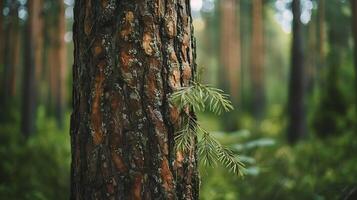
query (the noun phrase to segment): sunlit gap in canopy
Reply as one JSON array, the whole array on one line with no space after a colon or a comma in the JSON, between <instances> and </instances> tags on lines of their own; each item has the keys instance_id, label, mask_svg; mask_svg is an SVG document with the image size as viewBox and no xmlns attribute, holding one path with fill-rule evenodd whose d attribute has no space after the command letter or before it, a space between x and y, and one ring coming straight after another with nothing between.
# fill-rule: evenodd
<instances>
[{"instance_id":1,"label":"sunlit gap in canopy","mask_svg":"<svg viewBox=\"0 0 357 200\"><path fill-rule=\"evenodd\" d=\"M204 30L206 24L204 20L201 15L201 13L209 13L213 11L214 10L215 0L191 0L191 10L193 18L193 25L195 29L195 31L200 31Z\"/></svg>"},{"instance_id":2,"label":"sunlit gap in canopy","mask_svg":"<svg viewBox=\"0 0 357 200\"><path fill-rule=\"evenodd\" d=\"M292 0L276 0L274 5L276 10L275 18L278 23L281 27L282 29L285 33L289 33L291 32L293 16L291 9L291 4ZM307 24L310 22L311 18L312 9L316 9L316 2L312 2L311 0L300 0L301 4L301 12L300 19L303 24Z\"/></svg>"}]
</instances>

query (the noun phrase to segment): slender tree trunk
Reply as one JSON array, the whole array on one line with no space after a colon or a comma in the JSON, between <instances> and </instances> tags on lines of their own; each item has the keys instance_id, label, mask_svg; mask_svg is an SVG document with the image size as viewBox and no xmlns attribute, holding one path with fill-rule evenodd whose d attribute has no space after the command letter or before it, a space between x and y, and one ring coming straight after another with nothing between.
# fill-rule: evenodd
<instances>
[{"instance_id":1,"label":"slender tree trunk","mask_svg":"<svg viewBox=\"0 0 357 200\"><path fill-rule=\"evenodd\" d=\"M308 26L307 40L307 44L308 48L306 51L308 52L306 58L306 73L305 71L306 77L306 85L307 93L311 94L313 91L316 82L317 72L317 67L318 63L317 60L319 57L320 51L319 53L319 48L317 42L317 33L315 16L313 15L312 14L312 18Z\"/></svg>"},{"instance_id":2,"label":"slender tree trunk","mask_svg":"<svg viewBox=\"0 0 357 200\"><path fill-rule=\"evenodd\" d=\"M356 115L357 113L357 2L355 0L351 0L352 11L352 15L353 19L352 18L353 28L352 26L354 41L354 59L355 77L355 99Z\"/></svg>"},{"instance_id":3,"label":"slender tree trunk","mask_svg":"<svg viewBox=\"0 0 357 200\"><path fill-rule=\"evenodd\" d=\"M19 4L17 1L14 0L9 2L9 8L10 10L8 18L9 18L6 28L4 40L5 49L4 56L4 62L3 85L3 102L6 107L8 102L14 94L15 82L15 78L16 70L18 62L16 60L16 53L18 53L18 48L19 26L18 10Z\"/></svg>"},{"instance_id":4,"label":"slender tree trunk","mask_svg":"<svg viewBox=\"0 0 357 200\"><path fill-rule=\"evenodd\" d=\"M36 97L38 93L37 89L38 87L38 82L42 64L42 32L42 0L29 0L27 4L28 4L28 15L27 30L24 41L25 45L24 60L24 75L23 86L22 125L21 130L25 137L27 137L34 132L35 128L36 106Z\"/></svg>"},{"instance_id":5,"label":"slender tree trunk","mask_svg":"<svg viewBox=\"0 0 357 200\"><path fill-rule=\"evenodd\" d=\"M263 17L263 0L252 0L252 12L253 16L252 25L252 37L251 60L251 85L253 100L253 113L256 118L261 118L264 111L265 98L264 79L264 40Z\"/></svg>"},{"instance_id":6,"label":"slender tree trunk","mask_svg":"<svg viewBox=\"0 0 357 200\"><path fill-rule=\"evenodd\" d=\"M50 38L49 57L50 58L49 63L50 68L49 72L50 78L50 94L53 107L54 105L55 116L57 120L59 128L63 127L64 110L65 106L65 91L64 93L65 85L66 63L66 48L64 39L65 31L65 23L64 2L61 0L57 0L54 4L54 10L53 8L54 15L54 19L50 29L51 29L49 34Z\"/></svg>"},{"instance_id":7,"label":"slender tree trunk","mask_svg":"<svg viewBox=\"0 0 357 200\"><path fill-rule=\"evenodd\" d=\"M240 32L239 13L240 11L239 0L223 0L220 2L221 10L221 33L220 37L221 41L220 52L220 60L223 67L223 71L222 75L225 77L228 77L228 89L234 103L239 102L240 86L240 72L241 62L240 39Z\"/></svg>"},{"instance_id":8,"label":"slender tree trunk","mask_svg":"<svg viewBox=\"0 0 357 200\"><path fill-rule=\"evenodd\" d=\"M10 54L10 67L11 65L8 87L9 85L9 95L10 97L14 97L16 93L17 73L19 69L20 60L19 55L20 57L20 29L18 13L18 5L19 7L18 3L16 6L15 13L11 19L13 24L13 29L11 32L11 37L10 41L12 45L12 48Z\"/></svg>"},{"instance_id":9,"label":"slender tree trunk","mask_svg":"<svg viewBox=\"0 0 357 200\"><path fill-rule=\"evenodd\" d=\"M169 94L181 86L188 86L196 71L195 60L195 48L189 2L188 0L157 0L153 1L141 0L103 1L75 0L74 40L73 91L73 112L71 118L72 163L71 170L71 199L198 199L199 183L195 145L187 152L175 152L174 147L175 132L181 119L179 111L169 103Z\"/></svg>"},{"instance_id":10,"label":"slender tree trunk","mask_svg":"<svg viewBox=\"0 0 357 200\"><path fill-rule=\"evenodd\" d=\"M288 126L288 141L291 143L295 143L299 139L303 137L306 133L305 111L304 104L304 95L305 91L304 84L304 60L303 49L302 42L303 44L302 33L302 25L300 19L301 11L300 4L300 0L293 0L292 3L293 20L292 39L292 50L291 65L288 102L288 115L289 119Z\"/></svg>"}]
</instances>

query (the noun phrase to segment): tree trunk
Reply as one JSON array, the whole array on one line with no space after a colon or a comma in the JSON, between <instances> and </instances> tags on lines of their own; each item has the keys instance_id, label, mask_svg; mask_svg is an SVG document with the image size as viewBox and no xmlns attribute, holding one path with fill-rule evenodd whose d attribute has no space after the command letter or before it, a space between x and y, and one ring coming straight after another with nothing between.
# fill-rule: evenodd
<instances>
[{"instance_id":1,"label":"tree trunk","mask_svg":"<svg viewBox=\"0 0 357 200\"><path fill-rule=\"evenodd\" d=\"M28 0L28 15L27 30L24 41L25 45L24 60L24 73L23 88L22 123L21 130L25 137L27 137L34 132L35 128L36 106L36 97L38 93L37 91L38 85L38 81L41 69L42 61L42 22L42 0Z\"/></svg>"},{"instance_id":2,"label":"tree trunk","mask_svg":"<svg viewBox=\"0 0 357 200\"><path fill-rule=\"evenodd\" d=\"M304 102L304 95L305 91L304 84L304 59L302 41L303 43L302 34L302 25L300 19L301 11L300 4L300 0L293 0L292 3L293 21L292 36L293 36L292 40L291 65L288 102L288 114L289 118L288 127L288 141L291 143L295 143L299 139L303 137L306 133L305 113Z\"/></svg>"},{"instance_id":3,"label":"tree trunk","mask_svg":"<svg viewBox=\"0 0 357 200\"><path fill-rule=\"evenodd\" d=\"M240 42L240 38L239 7L239 1L235 0L223 0L220 2L221 10L221 31L220 38L221 42L220 51L220 61L223 66L223 77L228 77L228 90L232 98L232 101L235 103L239 102L240 86L240 73L241 59Z\"/></svg>"},{"instance_id":4,"label":"tree trunk","mask_svg":"<svg viewBox=\"0 0 357 200\"><path fill-rule=\"evenodd\" d=\"M357 113L357 2L355 0L351 0L352 11L352 15L353 19L352 18L353 28L352 26L354 41L354 59L355 77L355 99L356 115Z\"/></svg>"},{"instance_id":5,"label":"tree trunk","mask_svg":"<svg viewBox=\"0 0 357 200\"><path fill-rule=\"evenodd\" d=\"M49 53L49 58L48 62L50 70L48 74L50 78L49 82L51 107L54 107L55 115L59 127L63 129L63 123L65 103L65 85L66 63L66 47L64 39L65 31L65 23L64 2L61 0L57 0L54 4L51 10L54 18L49 28L49 36L50 40Z\"/></svg>"},{"instance_id":6,"label":"tree trunk","mask_svg":"<svg viewBox=\"0 0 357 200\"><path fill-rule=\"evenodd\" d=\"M15 80L16 68L18 68L18 62L16 59L17 54L19 50L19 45L18 41L19 37L19 24L18 11L19 3L14 0L9 2L9 7L10 11L8 17L9 19L6 25L5 32L4 43L5 47L4 58L3 86L3 100L2 98L5 108L9 100L14 96L15 90Z\"/></svg>"},{"instance_id":7,"label":"tree trunk","mask_svg":"<svg viewBox=\"0 0 357 200\"><path fill-rule=\"evenodd\" d=\"M264 81L264 40L263 17L263 0L252 0L252 12L253 16L252 23L252 37L251 60L251 85L253 101L253 115L259 119L262 115L264 111L265 98Z\"/></svg>"},{"instance_id":8,"label":"tree trunk","mask_svg":"<svg viewBox=\"0 0 357 200\"><path fill-rule=\"evenodd\" d=\"M175 131L179 130L180 112L168 102L170 93L182 86L188 86L196 71L195 58L195 41L193 37L192 20L188 0L158 0L154 1L142 0L102 1L76 0L74 11L74 31L73 100L73 112L71 118L72 163L71 168L71 199L198 199L199 185L196 150L194 145L188 152L175 152L174 145Z\"/></svg>"}]
</instances>

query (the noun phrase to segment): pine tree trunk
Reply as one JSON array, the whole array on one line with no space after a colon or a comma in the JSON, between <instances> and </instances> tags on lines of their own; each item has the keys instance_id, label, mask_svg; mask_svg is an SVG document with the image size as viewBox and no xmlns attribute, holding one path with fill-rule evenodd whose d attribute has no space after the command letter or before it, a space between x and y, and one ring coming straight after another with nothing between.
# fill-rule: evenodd
<instances>
[{"instance_id":1,"label":"pine tree trunk","mask_svg":"<svg viewBox=\"0 0 357 200\"><path fill-rule=\"evenodd\" d=\"M252 0L252 15L253 13L252 22L252 37L251 60L251 84L253 103L253 114L256 118L260 119L264 111L265 98L264 81L264 40L263 17L263 0Z\"/></svg>"},{"instance_id":2,"label":"pine tree trunk","mask_svg":"<svg viewBox=\"0 0 357 200\"><path fill-rule=\"evenodd\" d=\"M292 46L291 65L288 102L288 115L289 119L288 126L288 141L291 143L295 143L299 139L303 137L306 133L305 115L304 100L304 95L305 91L304 84L304 60L303 49L302 42L303 44L302 33L302 25L300 19L301 11L300 4L300 0L292 0L293 23L292 34L293 35L292 42Z\"/></svg>"},{"instance_id":3,"label":"pine tree trunk","mask_svg":"<svg viewBox=\"0 0 357 200\"><path fill-rule=\"evenodd\" d=\"M196 71L195 60L195 48L189 2L188 0L158 0L152 1L142 0L102 1L76 0L74 9L75 19L73 28L74 38L73 93L73 112L71 118L72 163L71 170L71 199L198 199L199 185L196 150L194 145L187 153L175 152L174 147L175 132L179 127L180 115L178 109L169 104L169 94L181 86L188 86Z\"/></svg>"},{"instance_id":4,"label":"pine tree trunk","mask_svg":"<svg viewBox=\"0 0 357 200\"><path fill-rule=\"evenodd\" d=\"M22 117L22 121L21 130L25 137L27 137L34 132L35 128L36 106L36 97L38 93L37 88L42 65L42 23L42 0L29 0L27 4L28 4L28 15L27 30L24 41L25 45L24 59L23 90Z\"/></svg>"}]
</instances>

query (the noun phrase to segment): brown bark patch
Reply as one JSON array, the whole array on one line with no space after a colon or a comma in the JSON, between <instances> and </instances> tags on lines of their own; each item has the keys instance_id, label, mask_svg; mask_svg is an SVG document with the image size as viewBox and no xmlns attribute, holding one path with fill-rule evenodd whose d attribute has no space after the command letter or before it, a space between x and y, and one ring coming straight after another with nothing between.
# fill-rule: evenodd
<instances>
[{"instance_id":1,"label":"brown bark patch","mask_svg":"<svg viewBox=\"0 0 357 200\"><path fill-rule=\"evenodd\" d=\"M149 33L144 33L143 36L143 41L142 45L144 50L147 55L152 55L153 53L153 48L151 47L152 37Z\"/></svg>"},{"instance_id":2,"label":"brown bark patch","mask_svg":"<svg viewBox=\"0 0 357 200\"><path fill-rule=\"evenodd\" d=\"M91 0L86 0L86 7L84 23L84 32L87 36L91 33L92 27L92 19L91 21L92 16L92 12L91 10L92 6L91 4Z\"/></svg>"},{"instance_id":3,"label":"brown bark patch","mask_svg":"<svg viewBox=\"0 0 357 200\"><path fill-rule=\"evenodd\" d=\"M167 198L169 199L173 199L173 195L172 194L174 187L173 181L173 177L169 167L168 160L165 158L163 158L161 165L161 178L163 182L163 186L168 195Z\"/></svg>"},{"instance_id":4,"label":"brown bark patch","mask_svg":"<svg viewBox=\"0 0 357 200\"><path fill-rule=\"evenodd\" d=\"M131 192L132 198L130 199L135 200L141 200L142 183L143 176L140 174L135 176L134 183L132 189L132 194Z\"/></svg>"},{"instance_id":5,"label":"brown bark patch","mask_svg":"<svg viewBox=\"0 0 357 200\"><path fill-rule=\"evenodd\" d=\"M105 63L105 61L101 61L97 66L98 67L100 72L99 73L95 78L94 92L94 96L92 104L91 120L92 128L94 133L93 136L93 140L94 144L98 145L98 144L102 143L103 137L103 133L101 128L102 124L102 114L100 108L101 101L101 97L103 92L103 87L104 77L103 70Z\"/></svg>"},{"instance_id":6,"label":"brown bark patch","mask_svg":"<svg viewBox=\"0 0 357 200\"><path fill-rule=\"evenodd\" d=\"M133 31L134 27L133 29L133 24L135 17L134 18L134 13L130 11L127 11L125 14L124 20L124 24L122 30L120 31L120 35L122 39L127 40L129 39L129 37Z\"/></svg>"},{"instance_id":7,"label":"brown bark patch","mask_svg":"<svg viewBox=\"0 0 357 200\"><path fill-rule=\"evenodd\" d=\"M122 173L127 172L127 168L123 161L122 157L116 153L114 151L112 154L112 158L115 166L118 171Z\"/></svg>"}]
</instances>

